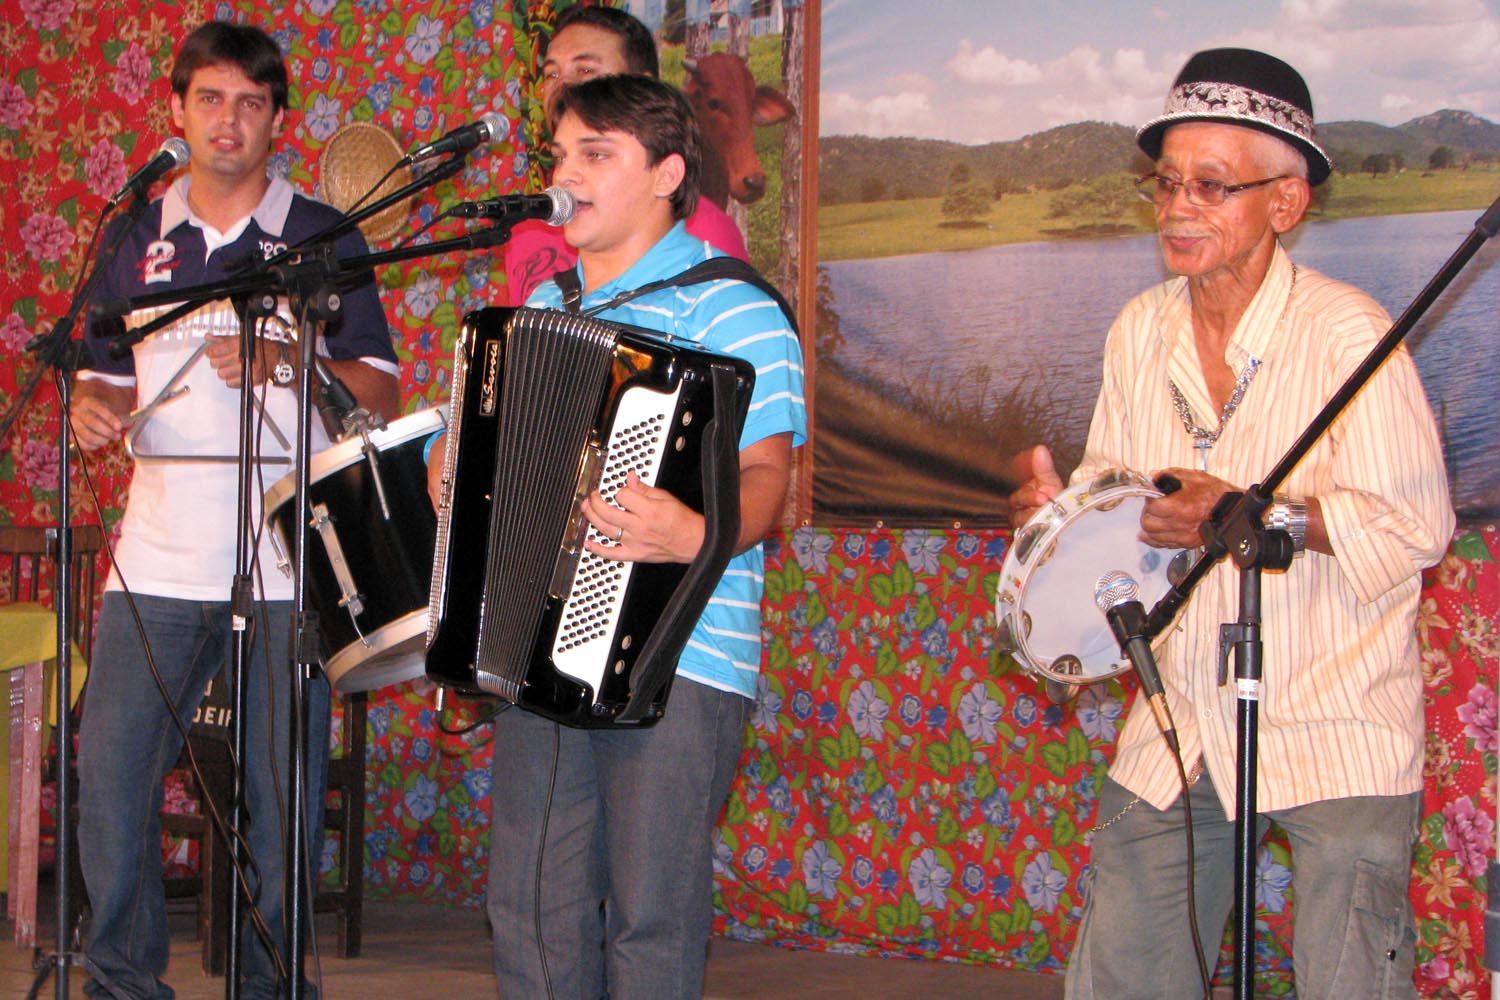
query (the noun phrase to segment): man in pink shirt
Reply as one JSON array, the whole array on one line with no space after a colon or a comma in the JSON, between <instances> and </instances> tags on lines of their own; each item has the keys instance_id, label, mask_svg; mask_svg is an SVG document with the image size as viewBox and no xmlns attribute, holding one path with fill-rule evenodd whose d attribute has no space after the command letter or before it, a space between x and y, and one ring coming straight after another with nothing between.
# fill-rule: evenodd
<instances>
[{"instance_id":1,"label":"man in pink shirt","mask_svg":"<svg viewBox=\"0 0 1500 1000\"><path fill-rule=\"evenodd\" d=\"M625 11L608 7L579 5L560 14L556 30L547 48L543 65L542 93L550 128L553 121L552 108L558 92L567 85L606 75L633 74L659 77L659 63L654 40L645 25ZM505 249L506 305L521 306L534 288L558 272L574 266L578 252L564 240L562 229L536 220L517 224ZM749 260L743 235L721 208L701 197L694 212L686 221L686 232L741 260Z\"/></svg>"}]
</instances>

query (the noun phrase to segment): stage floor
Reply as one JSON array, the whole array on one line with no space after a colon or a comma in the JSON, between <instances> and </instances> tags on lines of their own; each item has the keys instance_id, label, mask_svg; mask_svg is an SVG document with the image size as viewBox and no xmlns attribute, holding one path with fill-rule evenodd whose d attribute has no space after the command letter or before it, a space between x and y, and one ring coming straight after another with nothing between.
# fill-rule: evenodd
<instances>
[{"instance_id":1,"label":"stage floor","mask_svg":"<svg viewBox=\"0 0 1500 1000\"><path fill-rule=\"evenodd\" d=\"M705 1000L937 1000L984 997L1000 1000L1056 1000L1062 996L1062 976L889 959L885 960L789 950L716 938L711 944ZM479 1000L496 997L484 917L480 911L368 900L365 904L362 953L357 959L339 959L331 918L318 917L324 1000ZM218 1000L224 996L224 981L203 974L191 913L174 905L172 953L167 979L180 1000ZM0 921L6 939L0 945L0 997L25 997L33 982L32 953L13 948L11 923ZM43 950L50 955L54 945L49 895L42 900ZM69 997L82 1000L85 975L75 968L69 980ZM56 985L49 976L38 996L56 997Z\"/></svg>"}]
</instances>

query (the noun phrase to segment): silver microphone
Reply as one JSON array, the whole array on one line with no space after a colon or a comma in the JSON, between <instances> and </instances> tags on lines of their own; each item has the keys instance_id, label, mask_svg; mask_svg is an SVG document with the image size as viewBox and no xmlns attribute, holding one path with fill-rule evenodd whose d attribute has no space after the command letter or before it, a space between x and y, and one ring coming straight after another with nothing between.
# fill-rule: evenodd
<instances>
[{"instance_id":1,"label":"silver microphone","mask_svg":"<svg viewBox=\"0 0 1500 1000\"><path fill-rule=\"evenodd\" d=\"M190 148L183 138L171 137L164 141L156 155L127 179L124 185L106 203L105 212L112 210L130 196L143 197L153 184L168 173L186 164L190 158Z\"/></svg>"},{"instance_id":2,"label":"silver microphone","mask_svg":"<svg viewBox=\"0 0 1500 1000\"><path fill-rule=\"evenodd\" d=\"M1129 574L1119 570L1112 570L1101 575L1095 583L1094 597L1096 605L1104 614L1121 649L1136 671L1142 692L1149 704L1164 737L1174 750L1178 747L1175 728L1167 708L1160 676L1147 633L1147 615L1139 599L1139 585Z\"/></svg>"},{"instance_id":3,"label":"silver microphone","mask_svg":"<svg viewBox=\"0 0 1500 1000\"><path fill-rule=\"evenodd\" d=\"M555 185L536 195L508 195L486 200L460 203L452 207L447 214L454 217L514 221L529 219L543 219L548 225L560 226L571 220L576 212L576 200L570 191Z\"/></svg>"},{"instance_id":4,"label":"silver microphone","mask_svg":"<svg viewBox=\"0 0 1500 1000\"><path fill-rule=\"evenodd\" d=\"M406 163L411 164L449 153L466 153L480 145L496 142L507 134L507 123L505 118L496 111L487 111L481 115L478 121L452 130L435 141L420 146L404 158Z\"/></svg>"},{"instance_id":5,"label":"silver microphone","mask_svg":"<svg viewBox=\"0 0 1500 1000\"><path fill-rule=\"evenodd\" d=\"M1139 601L1139 587L1136 581L1122 570L1112 570L1102 575L1096 582L1094 595L1096 605L1104 612L1124 602Z\"/></svg>"}]
</instances>

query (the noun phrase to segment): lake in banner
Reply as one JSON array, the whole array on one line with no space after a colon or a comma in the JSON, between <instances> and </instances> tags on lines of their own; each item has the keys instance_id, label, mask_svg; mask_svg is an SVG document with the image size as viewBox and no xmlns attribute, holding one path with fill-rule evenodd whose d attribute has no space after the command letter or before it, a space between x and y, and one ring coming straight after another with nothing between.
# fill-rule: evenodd
<instances>
[{"instance_id":1,"label":"lake in banner","mask_svg":"<svg viewBox=\"0 0 1500 1000\"><path fill-rule=\"evenodd\" d=\"M1081 448L1099 381L1103 341L1113 317L1129 298L1163 277L1153 236L1015 245L972 251L826 263L843 340L835 362L876 384L903 388L969 384L976 365L987 365L996 376L992 392L1006 392L1023 379L1046 385L1051 440L1076 457ZM1483 517L1500 508L1500 428L1496 427L1500 328L1500 246L1485 245L1407 339L1441 427L1455 503L1461 516ZM1361 287L1397 317L1472 231L1480 211L1460 211L1304 223L1288 241L1293 260ZM1011 452L1029 441L996 442Z\"/></svg>"}]
</instances>

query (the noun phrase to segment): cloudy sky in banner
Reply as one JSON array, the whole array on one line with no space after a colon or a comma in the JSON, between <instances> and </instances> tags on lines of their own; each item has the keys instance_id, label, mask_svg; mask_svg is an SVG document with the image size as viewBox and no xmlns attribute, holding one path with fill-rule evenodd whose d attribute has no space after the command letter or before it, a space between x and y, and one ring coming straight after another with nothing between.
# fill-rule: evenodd
<instances>
[{"instance_id":1,"label":"cloudy sky in banner","mask_svg":"<svg viewBox=\"0 0 1500 1000\"><path fill-rule=\"evenodd\" d=\"M1319 121L1360 119L1392 125L1445 108L1459 108L1500 123L1500 0L1244 0L1235 4L1070 0L1041 4L1000 4L986 0L822 0L821 135L913 136L975 143L1014 139L1055 126L1089 119L1135 125L1159 111L1166 91L1188 55L1203 48L1235 46L1266 50L1294 64L1308 80Z\"/></svg>"}]
</instances>

